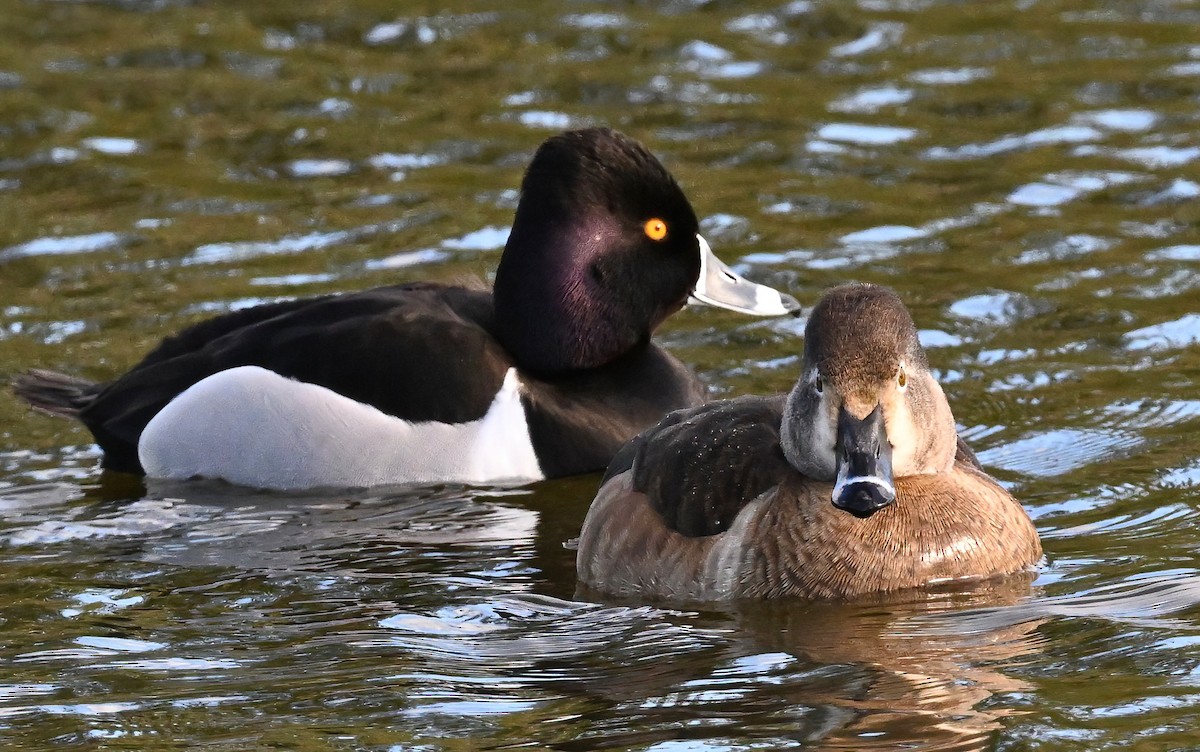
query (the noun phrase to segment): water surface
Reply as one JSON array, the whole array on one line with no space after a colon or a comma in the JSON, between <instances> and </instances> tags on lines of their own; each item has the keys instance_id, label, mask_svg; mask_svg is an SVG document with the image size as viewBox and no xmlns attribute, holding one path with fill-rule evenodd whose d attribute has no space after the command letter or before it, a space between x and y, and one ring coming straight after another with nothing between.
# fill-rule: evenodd
<instances>
[{"instance_id":1,"label":"water surface","mask_svg":"<svg viewBox=\"0 0 1200 752\"><path fill-rule=\"evenodd\" d=\"M1200 567L1197 562L1200 398L1200 9L1190 2L686 2L382 3L0 0L0 378L37 365L104 380L122 371L164 335L211 314L275 300L413 279L489 278L503 245L523 165L541 140L564 127L611 124L646 142L673 170L693 200L713 248L741 272L813 302L822 288L850 279L891 284L909 303L960 424L985 464L1025 502L1043 537L1049 561L1035 581L856 605L787 603L700 609L661 604L599 602L576 593L569 549L599 477L587 476L514 489L444 487L286 496L205 484L151 484L100 472L89 434L0 397L0 736L23 748L399 750L450 749L1193 749L1200 715ZM659 337L722 395L786 390L797 375L800 323L688 310L670 320Z\"/></svg>"}]
</instances>

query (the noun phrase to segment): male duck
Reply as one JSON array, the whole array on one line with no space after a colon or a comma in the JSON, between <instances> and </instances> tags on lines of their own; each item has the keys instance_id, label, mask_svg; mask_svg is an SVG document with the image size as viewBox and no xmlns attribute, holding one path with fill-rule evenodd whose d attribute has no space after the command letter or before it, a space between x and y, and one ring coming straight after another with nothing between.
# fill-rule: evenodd
<instances>
[{"instance_id":1,"label":"male duck","mask_svg":"<svg viewBox=\"0 0 1200 752\"><path fill-rule=\"evenodd\" d=\"M15 379L15 392L38 409L83 420L103 450L105 468L176 479L204 476L265 488L358 487L389 483L525 481L602 469L621 445L671 410L704 402L705 388L683 364L649 340L654 329L690 299L757 315L784 315L800 308L793 298L740 278L717 260L699 234L695 212L671 175L644 146L616 131L599 128L562 133L544 142L527 168L515 217L491 292L420 282L266 305L215 317L165 340L129 372L108 383L92 383L46 371L32 371Z\"/></svg>"},{"instance_id":2,"label":"male duck","mask_svg":"<svg viewBox=\"0 0 1200 752\"><path fill-rule=\"evenodd\" d=\"M619 451L583 524L576 560L580 582L607 593L689 600L783 597L851 598L952 580L990 577L1027 570L1042 557L1038 536L1023 506L981 470L973 455L957 438L951 410L929 368L910 315L896 294L878 285L851 284L830 290L812 311L806 327L802 372L789 396L739 398L675 412Z\"/></svg>"}]
</instances>

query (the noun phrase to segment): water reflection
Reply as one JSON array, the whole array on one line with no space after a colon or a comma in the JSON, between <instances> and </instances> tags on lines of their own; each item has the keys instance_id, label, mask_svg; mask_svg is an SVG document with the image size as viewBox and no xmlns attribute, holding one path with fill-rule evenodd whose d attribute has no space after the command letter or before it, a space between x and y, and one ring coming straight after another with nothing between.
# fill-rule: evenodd
<instances>
[{"instance_id":1,"label":"water reflection","mask_svg":"<svg viewBox=\"0 0 1200 752\"><path fill-rule=\"evenodd\" d=\"M793 698L806 704L837 707L841 721L830 725L813 746L820 749L896 749L911 746L942 750L987 750L1011 709L988 702L996 696L1029 692L1031 685L1008 674L1012 667L1040 650L1044 642L1037 632L1038 618L962 628L956 617L959 608L1010 605L1029 598L1027 583L1014 583L972 593L923 599L867 610L833 606L773 606L769 611L755 610L743 615L738 624L755 637L754 647L781 650L825 667L844 666L855 673L857 689L852 695L819 693Z\"/></svg>"},{"instance_id":2,"label":"water reflection","mask_svg":"<svg viewBox=\"0 0 1200 752\"><path fill-rule=\"evenodd\" d=\"M968 750L989 748L1009 711L988 702L995 696L1027 692L1031 686L1004 671L1037 652L1044 641L1037 634L1038 616L1001 620L990 626L976 620L969 629L958 629L954 618L964 607L995 607L1028 599L1029 584L1020 582L963 593L924 596L867 606L781 602L735 606L730 611L704 614L699 623L714 632L707 649L679 656L666 649L635 681L596 676L594 689L616 704L623 722L605 724L604 737L611 745L644 744L688 735L686 719L703 719L703 736L738 736L738 728L753 727L756 741L771 748L882 749L918 748ZM623 654L616 655L616 664L628 663Z\"/></svg>"}]
</instances>

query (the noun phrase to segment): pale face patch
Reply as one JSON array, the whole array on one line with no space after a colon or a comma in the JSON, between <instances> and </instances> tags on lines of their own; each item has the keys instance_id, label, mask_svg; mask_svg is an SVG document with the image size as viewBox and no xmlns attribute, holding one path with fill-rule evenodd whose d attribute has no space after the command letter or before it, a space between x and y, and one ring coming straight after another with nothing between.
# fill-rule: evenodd
<instances>
[{"instance_id":1,"label":"pale face patch","mask_svg":"<svg viewBox=\"0 0 1200 752\"><path fill-rule=\"evenodd\" d=\"M921 434L916 423L914 414L910 405L904 394L894 390L882 400L884 421L889 444L892 446L893 475L901 477L919 473L916 460L921 440Z\"/></svg>"},{"instance_id":2,"label":"pale face patch","mask_svg":"<svg viewBox=\"0 0 1200 752\"><path fill-rule=\"evenodd\" d=\"M829 385L823 383L818 371L814 368L800 379L789 396L784 413L781 430L782 449L790 464L801 472L814 479L833 481L836 471L837 412L839 406Z\"/></svg>"},{"instance_id":3,"label":"pale face patch","mask_svg":"<svg viewBox=\"0 0 1200 752\"><path fill-rule=\"evenodd\" d=\"M240 485L286 490L321 487L366 487L378 485L439 482L485 483L534 481L544 478L534 453L520 397L521 386L515 368L509 370L487 413L479 420L457 424L407 422L319 386L295 381L260 367L246 366L215 373L179 395L150 421L139 440L139 456L148 476L175 479L197 477L216 478Z\"/></svg>"},{"instance_id":4,"label":"pale face patch","mask_svg":"<svg viewBox=\"0 0 1200 752\"><path fill-rule=\"evenodd\" d=\"M957 437L953 417L940 386L930 374L908 372L908 388L902 391L895 390L883 400L885 423L889 441L893 447L893 468L896 476L930 474L943 471L952 465L957 445Z\"/></svg>"}]
</instances>

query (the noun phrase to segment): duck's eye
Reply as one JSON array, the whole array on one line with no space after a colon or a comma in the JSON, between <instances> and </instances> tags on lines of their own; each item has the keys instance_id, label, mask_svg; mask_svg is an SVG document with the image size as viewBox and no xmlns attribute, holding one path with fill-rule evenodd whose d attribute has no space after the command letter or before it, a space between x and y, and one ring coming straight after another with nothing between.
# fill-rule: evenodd
<instances>
[{"instance_id":1,"label":"duck's eye","mask_svg":"<svg viewBox=\"0 0 1200 752\"><path fill-rule=\"evenodd\" d=\"M662 241L667 235L667 225L663 220L656 218L652 218L645 223L643 229L646 236L654 241Z\"/></svg>"},{"instance_id":2,"label":"duck's eye","mask_svg":"<svg viewBox=\"0 0 1200 752\"><path fill-rule=\"evenodd\" d=\"M906 372L903 367L899 371L897 378L898 387L902 390L906 388L907 382Z\"/></svg>"},{"instance_id":3,"label":"duck's eye","mask_svg":"<svg viewBox=\"0 0 1200 752\"><path fill-rule=\"evenodd\" d=\"M817 376L814 381L813 384L815 391L819 394L823 392L823 381L821 377Z\"/></svg>"}]
</instances>

